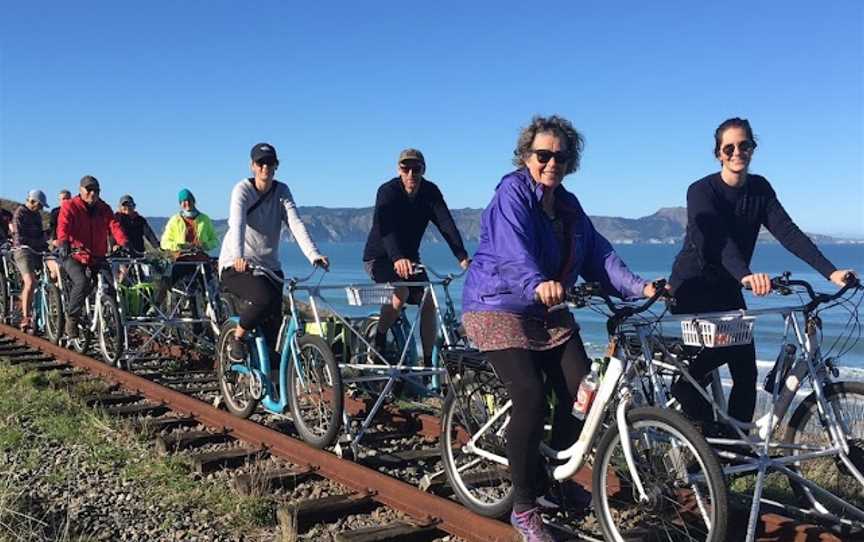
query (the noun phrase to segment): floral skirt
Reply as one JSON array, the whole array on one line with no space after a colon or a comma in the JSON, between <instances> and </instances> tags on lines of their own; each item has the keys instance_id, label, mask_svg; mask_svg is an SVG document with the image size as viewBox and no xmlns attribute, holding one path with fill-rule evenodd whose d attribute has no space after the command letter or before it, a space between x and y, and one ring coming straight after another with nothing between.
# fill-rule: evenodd
<instances>
[{"instance_id":1,"label":"floral skirt","mask_svg":"<svg viewBox=\"0 0 864 542\"><path fill-rule=\"evenodd\" d=\"M491 351L515 348L536 351L549 350L567 342L579 328L569 310L556 310L549 313L543 318L504 312L481 311L464 313L462 319L468 338L482 351Z\"/></svg>"}]
</instances>

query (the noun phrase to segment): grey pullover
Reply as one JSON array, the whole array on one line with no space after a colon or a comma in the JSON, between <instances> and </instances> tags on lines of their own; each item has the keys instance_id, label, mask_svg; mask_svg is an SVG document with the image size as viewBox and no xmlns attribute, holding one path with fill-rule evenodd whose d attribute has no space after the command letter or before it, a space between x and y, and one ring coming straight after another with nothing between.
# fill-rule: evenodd
<instances>
[{"instance_id":1,"label":"grey pullover","mask_svg":"<svg viewBox=\"0 0 864 542\"><path fill-rule=\"evenodd\" d=\"M277 271L281 269L279 258L279 244L282 225L287 225L302 251L310 263L321 256L299 216L291 192L285 184L274 180L270 195L260 194L249 179L243 179L235 185L231 193L228 224L228 230L223 240L219 257L219 266L220 270L233 266L235 259L241 257L251 263ZM266 197L251 213L247 212L259 199Z\"/></svg>"}]
</instances>

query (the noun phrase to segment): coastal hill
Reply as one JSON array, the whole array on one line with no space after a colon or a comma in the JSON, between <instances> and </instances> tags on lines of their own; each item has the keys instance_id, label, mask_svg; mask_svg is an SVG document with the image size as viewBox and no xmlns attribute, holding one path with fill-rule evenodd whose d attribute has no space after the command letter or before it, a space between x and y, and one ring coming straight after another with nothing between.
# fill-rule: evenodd
<instances>
[{"instance_id":1,"label":"coastal hill","mask_svg":"<svg viewBox=\"0 0 864 542\"><path fill-rule=\"evenodd\" d=\"M598 216L590 217L596 228L614 244L679 244L683 238L687 222L686 209L682 207L665 207L648 216L637 218ZM313 238L320 242L364 242L372 223L373 207L353 208L332 208L312 206L297 208ZM476 242L479 237L482 209L452 209L454 218L465 241ZM810 233L810 237L817 243L860 243L864 240L840 239L825 235ZM161 234L168 217L147 217L156 234ZM443 242L435 226L429 226L425 239L432 242ZM227 228L227 219L214 219L214 224L220 237ZM10 200L0 199L0 208L12 209L19 204ZM768 232L763 230L760 236L760 242L776 242ZM291 237L286 230L286 239Z\"/></svg>"}]
</instances>

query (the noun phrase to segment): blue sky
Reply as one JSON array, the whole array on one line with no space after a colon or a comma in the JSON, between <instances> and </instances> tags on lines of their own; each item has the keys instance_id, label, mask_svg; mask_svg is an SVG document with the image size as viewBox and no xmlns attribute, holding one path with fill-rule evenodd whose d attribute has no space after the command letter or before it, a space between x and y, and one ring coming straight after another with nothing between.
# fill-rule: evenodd
<instances>
[{"instance_id":1,"label":"blue sky","mask_svg":"<svg viewBox=\"0 0 864 542\"><path fill-rule=\"evenodd\" d=\"M299 205L371 206L377 186L394 174L398 150L413 145L426 153L429 178L438 183L451 207L485 207L499 178L511 169L510 158L519 129L536 113L565 115L584 133L587 142L582 169L565 181L591 215L645 216L664 206L683 205L688 184L718 168L712 156L713 130L727 116L749 117L761 143L751 170L766 175L795 220L807 231L864 236L864 3L855 0L820 3L793 1L705 3L697 2L371 2L317 3L209 1L93 2L0 2L0 196L21 199L31 187L41 187L52 197L60 187L75 187L82 174L93 174L102 181L104 198L114 206L122 193L133 193L145 215L166 215L176 210L176 192L185 185L197 194L200 208L214 217L225 217L231 186L248 173L249 150L258 140L274 143L281 157L278 177L289 184Z\"/></svg>"}]
</instances>

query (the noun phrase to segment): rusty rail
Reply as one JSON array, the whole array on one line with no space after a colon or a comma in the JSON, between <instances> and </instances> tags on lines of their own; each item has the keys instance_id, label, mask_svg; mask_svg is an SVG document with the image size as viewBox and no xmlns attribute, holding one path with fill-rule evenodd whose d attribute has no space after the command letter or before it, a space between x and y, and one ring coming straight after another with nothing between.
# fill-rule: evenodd
<instances>
[{"instance_id":1,"label":"rusty rail","mask_svg":"<svg viewBox=\"0 0 864 542\"><path fill-rule=\"evenodd\" d=\"M426 493L410 485L353 462L341 459L330 453L313 448L300 441L256 423L238 418L227 412L128 372L114 368L94 359L63 348L43 339L25 334L9 326L0 325L0 332L19 341L144 396L151 400L165 405L176 411L193 417L203 424L227 433L250 444L264 448L271 454L301 466L313 469L322 475L359 492L368 492L377 501L407 514L424 524L431 524L444 531L469 541L486 542L517 541L518 537L514 530L507 524L478 515L452 501Z\"/></svg>"},{"instance_id":2,"label":"rusty rail","mask_svg":"<svg viewBox=\"0 0 864 542\"><path fill-rule=\"evenodd\" d=\"M43 339L25 334L14 328L0 324L0 332L25 344L121 386L196 419L201 423L229 434L254 446L259 446L273 455L307 468L356 491L370 494L374 500L405 513L424 525L431 525L468 541L491 542L520 540L518 534L507 524L478 515L452 501L426 493L410 485L358 464L341 459L330 453L313 448L298 440L276 431L217 409L208 404L128 372L114 368L94 359L61 347ZM762 526L757 540L761 542L841 542L841 538L819 526L798 522L774 513L766 513L761 516ZM420 423L419 433L429 437L437 436L441 432L438 418L422 414L414 420ZM582 469L575 477L581 484L591 486L590 470ZM363 409L363 402L355 401L349 404L358 411ZM730 522L747 521L733 514L729 518ZM730 541L735 540L735 535L731 535Z\"/></svg>"}]
</instances>

